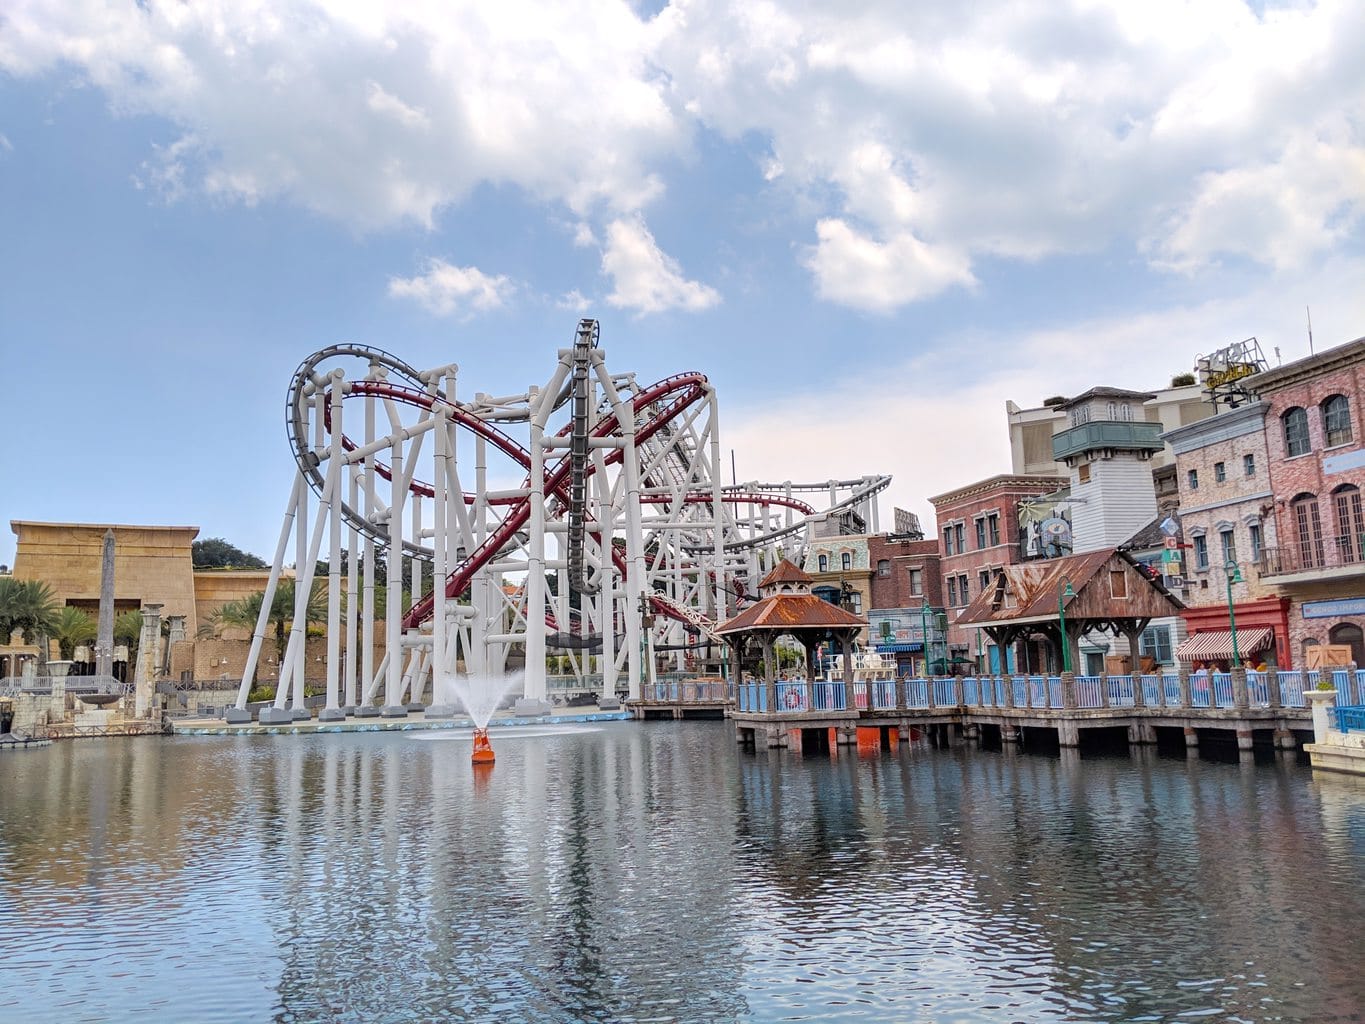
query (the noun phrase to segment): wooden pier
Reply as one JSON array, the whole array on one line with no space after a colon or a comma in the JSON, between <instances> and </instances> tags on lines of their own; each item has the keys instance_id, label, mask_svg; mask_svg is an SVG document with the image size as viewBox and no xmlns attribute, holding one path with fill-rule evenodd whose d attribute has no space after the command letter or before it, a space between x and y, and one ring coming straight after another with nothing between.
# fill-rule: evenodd
<instances>
[{"instance_id":1,"label":"wooden pier","mask_svg":"<svg viewBox=\"0 0 1365 1024\"><path fill-rule=\"evenodd\" d=\"M738 743L775 748L814 744L857 745L860 730L879 730L883 747L909 740L916 731L934 733L944 738L996 735L1003 744L1020 743L1027 730L1051 730L1059 747L1080 747L1083 731L1100 729L1123 730L1130 745L1155 744L1160 730L1169 730L1193 750L1208 731L1226 732L1239 750L1251 750L1259 740L1277 749L1293 749L1312 738L1312 718L1303 692L1319 685L1317 672L1250 672L1240 670L1203 677L1177 673L1112 676L1011 676L888 680L865 683L787 681L737 685L732 719ZM1365 683L1365 673L1340 672L1329 681L1341 694L1341 704L1360 699Z\"/></svg>"}]
</instances>

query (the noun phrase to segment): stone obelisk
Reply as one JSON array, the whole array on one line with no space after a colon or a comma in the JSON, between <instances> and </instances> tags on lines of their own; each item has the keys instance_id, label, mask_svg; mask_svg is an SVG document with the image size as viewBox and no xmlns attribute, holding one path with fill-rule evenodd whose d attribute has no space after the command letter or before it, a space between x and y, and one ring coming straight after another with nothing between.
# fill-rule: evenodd
<instances>
[{"instance_id":1,"label":"stone obelisk","mask_svg":"<svg viewBox=\"0 0 1365 1024\"><path fill-rule=\"evenodd\" d=\"M114 567L115 539L112 529L107 529L103 539L102 564L95 659L96 663L96 678L112 677L113 653L114 587Z\"/></svg>"}]
</instances>

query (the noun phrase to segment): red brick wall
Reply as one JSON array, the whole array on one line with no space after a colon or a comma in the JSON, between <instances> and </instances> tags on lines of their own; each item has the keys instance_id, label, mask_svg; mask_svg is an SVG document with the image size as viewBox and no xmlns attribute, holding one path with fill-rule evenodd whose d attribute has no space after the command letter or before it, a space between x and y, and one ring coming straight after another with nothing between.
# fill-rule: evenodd
<instances>
[{"instance_id":1,"label":"red brick wall","mask_svg":"<svg viewBox=\"0 0 1365 1024\"><path fill-rule=\"evenodd\" d=\"M936 540L892 540L882 536L870 536L868 540L869 564L873 572L871 579L871 608L880 609L916 607L926 598L931 605L941 605L943 600L939 568L939 547ZM911 592L910 568L919 568L922 572L924 595L916 595ZM880 573L879 566L882 561L889 562L886 576Z\"/></svg>"}]
</instances>

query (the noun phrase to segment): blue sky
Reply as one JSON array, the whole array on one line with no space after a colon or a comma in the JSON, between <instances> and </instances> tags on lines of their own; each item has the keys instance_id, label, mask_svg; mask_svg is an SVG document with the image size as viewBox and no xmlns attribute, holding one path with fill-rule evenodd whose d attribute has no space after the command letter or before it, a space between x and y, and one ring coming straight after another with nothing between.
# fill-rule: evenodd
<instances>
[{"instance_id":1,"label":"blue sky","mask_svg":"<svg viewBox=\"0 0 1365 1024\"><path fill-rule=\"evenodd\" d=\"M291 371L307 353L340 340L378 345L419 366L457 361L470 388L506 394L544 383L581 314L599 317L611 367L650 379L699 368L720 386L724 434L743 480L895 474L886 502L928 514L927 496L1008 468L1004 407L1099 384L1156 388L1207 351L1253 335L1288 359L1307 354L1304 307L1311 305L1318 348L1365 335L1365 12L1359 4L1095 3L943 5L887 3L470 4L220 3L11 3L0 12L0 428L0 512L6 519L191 524L268 556L290 480L281 406ZM13 535L0 535L0 563L13 559Z\"/></svg>"}]
</instances>

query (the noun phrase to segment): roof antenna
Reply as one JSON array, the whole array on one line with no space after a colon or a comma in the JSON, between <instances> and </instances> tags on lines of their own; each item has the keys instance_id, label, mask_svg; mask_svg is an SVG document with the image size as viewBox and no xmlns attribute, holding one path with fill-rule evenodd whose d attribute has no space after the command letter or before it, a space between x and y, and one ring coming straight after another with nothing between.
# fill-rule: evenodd
<instances>
[{"instance_id":1,"label":"roof antenna","mask_svg":"<svg viewBox=\"0 0 1365 1024\"><path fill-rule=\"evenodd\" d=\"M1314 350L1311 323L1311 309L1306 305L1308 334L1308 339L1310 350L1310 356L1314 355Z\"/></svg>"}]
</instances>

